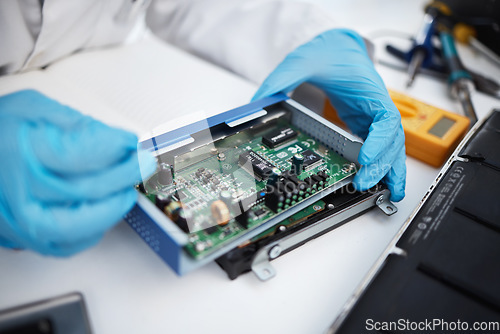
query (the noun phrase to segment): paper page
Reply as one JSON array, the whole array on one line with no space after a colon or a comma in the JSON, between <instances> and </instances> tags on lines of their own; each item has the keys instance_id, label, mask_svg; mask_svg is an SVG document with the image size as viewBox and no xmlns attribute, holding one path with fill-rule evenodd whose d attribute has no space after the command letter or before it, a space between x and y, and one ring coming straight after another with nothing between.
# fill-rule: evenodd
<instances>
[{"instance_id":1,"label":"paper page","mask_svg":"<svg viewBox=\"0 0 500 334\"><path fill-rule=\"evenodd\" d=\"M70 106L84 114L90 115L99 120L108 124L129 130L139 135L150 129L146 128L124 117L108 106L100 102L98 98L91 93L74 87L66 82L61 82L60 78L55 77L42 70L38 70L20 74L0 77L0 96L17 91L25 89L34 89L63 104Z\"/></svg>"},{"instance_id":2,"label":"paper page","mask_svg":"<svg viewBox=\"0 0 500 334\"><path fill-rule=\"evenodd\" d=\"M200 118L208 117L245 104L249 102L257 87L253 84L229 72L167 44L153 36L149 36L137 43L120 47L87 52L72 56L52 66L46 70L49 75L70 84L75 90L85 92L99 101L99 105L105 106L137 126L137 130L151 132L154 128L156 134L190 123ZM97 109L94 116L99 117L98 113L103 111Z\"/></svg>"}]
</instances>

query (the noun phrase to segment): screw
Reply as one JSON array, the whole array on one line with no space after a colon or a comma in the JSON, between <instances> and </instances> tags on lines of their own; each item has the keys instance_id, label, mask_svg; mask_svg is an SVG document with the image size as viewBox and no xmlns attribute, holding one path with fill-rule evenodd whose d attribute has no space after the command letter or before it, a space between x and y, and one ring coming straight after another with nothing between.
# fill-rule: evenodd
<instances>
[{"instance_id":1,"label":"screw","mask_svg":"<svg viewBox=\"0 0 500 334\"><path fill-rule=\"evenodd\" d=\"M376 200L376 205L378 205L382 204L384 200L384 196L382 195L380 195Z\"/></svg>"},{"instance_id":2,"label":"screw","mask_svg":"<svg viewBox=\"0 0 500 334\"><path fill-rule=\"evenodd\" d=\"M275 259L276 258L281 254L282 250L280 246L279 245L275 245L277 246L272 247L270 251L269 252L269 256L271 259Z\"/></svg>"}]
</instances>

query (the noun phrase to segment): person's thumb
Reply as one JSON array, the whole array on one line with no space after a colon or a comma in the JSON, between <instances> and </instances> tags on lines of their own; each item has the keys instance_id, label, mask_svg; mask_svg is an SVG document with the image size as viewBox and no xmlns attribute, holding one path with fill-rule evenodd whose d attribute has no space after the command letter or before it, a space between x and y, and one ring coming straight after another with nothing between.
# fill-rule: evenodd
<instances>
[{"instance_id":1,"label":"person's thumb","mask_svg":"<svg viewBox=\"0 0 500 334\"><path fill-rule=\"evenodd\" d=\"M258 100L268 96L270 96L280 92L285 94L291 91L310 78L310 74L308 70L309 66L307 66L307 59L299 55L295 52L293 52L284 59L276 68L264 81L253 97L252 101Z\"/></svg>"}]
</instances>

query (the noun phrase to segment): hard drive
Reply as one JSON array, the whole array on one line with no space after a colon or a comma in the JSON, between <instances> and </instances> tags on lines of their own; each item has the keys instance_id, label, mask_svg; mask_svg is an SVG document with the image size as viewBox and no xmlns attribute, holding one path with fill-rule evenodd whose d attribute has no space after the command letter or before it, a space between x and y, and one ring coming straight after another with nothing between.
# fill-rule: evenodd
<instances>
[{"instance_id":1,"label":"hard drive","mask_svg":"<svg viewBox=\"0 0 500 334\"><path fill-rule=\"evenodd\" d=\"M353 186L349 184L324 197L308 207L300 211L220 257L216 261L227 274L230 279L235 279L246 272L253 271L261 281L265 281L273 277L277 273L269 262L340 226L376 207L382 210L385 214L390 215L397 212L397 208L388 201L390 193L385 184L378 184L369 190L362 192L356 191Z\"/></svg>"},{"instance_id":2,"label":"hard drive","mask_svg":"<svg viewBox=\"0 0 500 334\"><path fill-rule=\"evenodd\" d=\"M155 252L180 276L223 256L227 253L266 234L277 225L306 211L311 210L326 196L342 189L346 190L359 167L356 159L363 142L281 93L205 119L197 120L190 124L140 142L140 147L151 151L157 157L157 171L136 187L140 193L138 204L125 218L128 223ZM394 213L397 209L388 201L389 194L386 190L371 192L370 207L377 203L387 213ZM314 235L329 228L327 220L299 237L289 238L281 243L289 250L294 242L301 243L304 235ZM341 222L357 214L358 210L343 212ZM273 271L267 277L257 274L263 280L272 277Z\"/></svg>"}]
</instances>

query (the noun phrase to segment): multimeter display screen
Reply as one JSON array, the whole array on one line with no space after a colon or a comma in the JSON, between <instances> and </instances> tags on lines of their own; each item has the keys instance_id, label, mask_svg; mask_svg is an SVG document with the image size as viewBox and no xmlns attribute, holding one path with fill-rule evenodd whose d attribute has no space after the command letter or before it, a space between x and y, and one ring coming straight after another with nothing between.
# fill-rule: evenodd
<instances>
[{"instance_id":1,"label":"multimeter display screen","mask_svg":"<svg viewBox=\"0 0 500 334\"><path fill-rule=\"evenodd\" d=\"M441 138L445 135L448 130L455 124L455 121L451 119L446 117L442 117L429 131L429 133Z\"/></svg>"}]
</instances>

